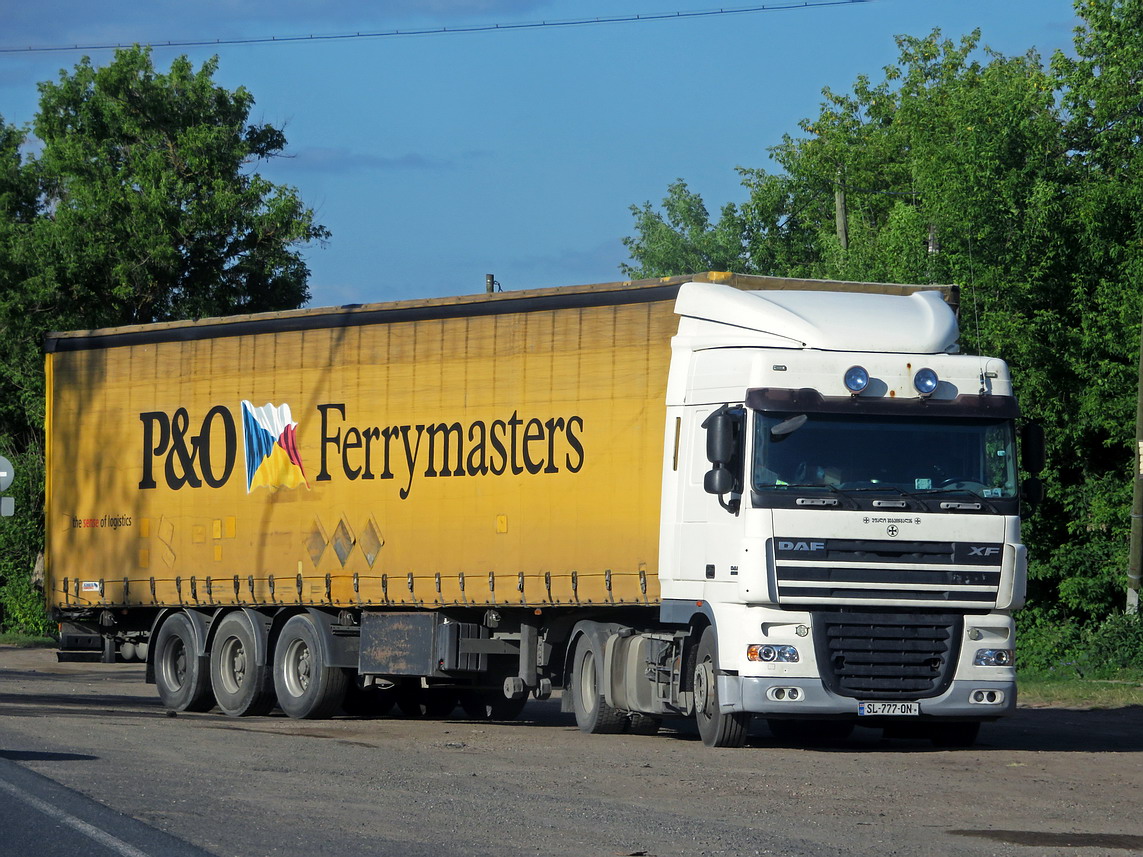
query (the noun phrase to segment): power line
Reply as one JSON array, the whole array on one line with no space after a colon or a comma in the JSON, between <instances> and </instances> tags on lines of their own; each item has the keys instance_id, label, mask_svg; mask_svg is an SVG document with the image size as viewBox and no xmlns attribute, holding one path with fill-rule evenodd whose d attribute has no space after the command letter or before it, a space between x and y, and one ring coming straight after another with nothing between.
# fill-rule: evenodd
<instances>
[{"instance_id":1,"label":"power line","mask_svg":"<svg viewBox=\"0 0 1143 857\"><path fill-rule=\"evenodd\" d=\"M851 5L870 2L875 0L797 0L797 2L771 3L745 7L612 16L562 20L462 26L345 33L338 34L153 41L146 44L150 47L198 47L340 41L411 36L432 36L587 26L705 18L719 16ZM0 54L111 50L134 46L126 43L92 43L71 45L12 47L0 47Z\"/></svg>"}]
</instances>

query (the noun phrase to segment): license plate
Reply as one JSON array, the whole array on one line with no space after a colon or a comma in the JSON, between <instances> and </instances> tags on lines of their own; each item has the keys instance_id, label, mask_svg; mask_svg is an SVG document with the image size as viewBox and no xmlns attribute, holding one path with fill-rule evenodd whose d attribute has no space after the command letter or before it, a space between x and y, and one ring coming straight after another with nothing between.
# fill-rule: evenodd
<instances>
[{"instance_id":1,"label":"license plate","mask_svg":"<svg viewBox=\"0 0 1143 857\"><path fill-rule=\"evenodd\" d=\"M858 702L858 716L916 716L920 714L920 707L918 702L874 702Z\"/></svg>"}]
</instances>

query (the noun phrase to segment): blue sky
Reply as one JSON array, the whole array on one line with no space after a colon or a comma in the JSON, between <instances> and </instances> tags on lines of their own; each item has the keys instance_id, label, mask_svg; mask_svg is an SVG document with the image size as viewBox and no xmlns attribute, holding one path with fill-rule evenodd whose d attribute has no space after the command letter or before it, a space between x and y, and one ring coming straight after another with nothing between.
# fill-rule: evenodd
<instances>
[{"instance_id":1,"label":"blue sky","mask_svg":"<svg viewBox=\"0 0 1143 857\"><path fill-rule=\"evenodd\" d=\"M979 26L983 43L1007 55L1070 48L1077 20L1070 0L883 0L791 8L789 0L759 3L742 0L726 9L769 5L766 11L627 23L540 27L512 31L155 49L155 64L164 69L181 53L198 63L216 53L221 59L216 81L229 88L245 86L257 99L252 118L286 128L290 155L259 168L270 180L295 186L333 236L327 246L306 249L314 307L482 292L485 274L492 272L505 290L617 280L627 255L620 239L632 233L631 205L660 201L673 179L684 178L713 211L743 198L735 166L774 168L766 152L805 117L816 115L824 86L846 92L860 73L876 79L897 57L894 34L927 35L934 27L955 40ZM123 0L104 4L85 0L5 1L0 9L0 48L303 36L536 22L713 10L721 4L699 0L348 0L339 3L292 0ZM87 52L97 64L111 60L110 50L0 53L0 113L8 122L29 123L37 108L36 82L53 79Z\"/></svg>"}]
</instances>

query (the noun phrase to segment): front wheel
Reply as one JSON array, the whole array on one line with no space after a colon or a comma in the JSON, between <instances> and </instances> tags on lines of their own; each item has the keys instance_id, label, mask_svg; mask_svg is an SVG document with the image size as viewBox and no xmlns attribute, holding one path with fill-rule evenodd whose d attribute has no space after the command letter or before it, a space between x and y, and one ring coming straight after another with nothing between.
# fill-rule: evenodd
<instances>
[{"instance_id":1,"label":"front wheel","mask_svg":"<svg viewBox=\"0 0 1143 857\"><path fill-rule=\"evenodd\" d=\"M195 636L192 624L185 614L177 613L164 622L157 634L155 645L155 682L160 699L165 707L175 711L205 712L211 709L214 704L209 672L196 653Z\"/></svg>"},{"instance_id":2,"label":"front wheel","mask_svg":"<svg viewBox=\"0 0 1143 857\"><path fill-rule=\"evenodd\" d=\"M716 635L713 628L706 628L703 633L698 644L694 660L693 685L695 716L697 726L704 744L709 747L741 747L744 743L751 720L751 714L742 712L722 712L718 696L717 683L718 668Z\"/></svg>"},{"instance_id":3,"label":"front wheel","mask_svg":"<svg viewBox=\"0 0 1143 857\"><path fill-rule=\"evenodd\" d=\"M310 614L299 614L288 620L278 639L274 656L274 683L278 704L289 717L301 719L325 719L335 713L343 702L348 684L348 678L344 669L328 665L329 657L323 637Z\"/></svg>"}]
</instances>

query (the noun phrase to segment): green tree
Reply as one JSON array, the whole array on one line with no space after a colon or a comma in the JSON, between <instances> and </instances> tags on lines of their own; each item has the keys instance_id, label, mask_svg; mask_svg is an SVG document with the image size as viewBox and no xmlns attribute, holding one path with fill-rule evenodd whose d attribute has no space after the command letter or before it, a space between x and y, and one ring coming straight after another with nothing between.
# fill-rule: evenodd
<instances>
[{"instance_id":1,"label":"green tree","mask_svg":"<svg viewBox=\"0 0 1143 857\"><path fill-rule=\"evenodd\" d=\"M34 470L41 459L44 385L41 343L44 332L295 308L308 301L308 270L299 252L303 245L329 237L294 188L269 183L254 167L284 151L287 139L278 127L249 121L255 99L246 89L227 90L214 82L217 57L196 69L186 57L177 58L166 73L155 70L149 48L118 50L111 62L99 67L86 58L53 82L41 83L39 109L29 131L0 122L0 325L9 346L0 357L0 446ZM0 523L0 576L10 581L28 574L43 538L26 539L26 520ZM37 143L22 158L21 146L30 132ZM28 475L33 496L43 476Z\"/></svg>"},{"instance_id":2,"label":"green tree","mask_svg":"<svg viewBox=\"0 0 1143 857\"><path fill-rule=\"evenodd\" d=\"M1060 583L1066 600L1100 605L1121 597L1130 526L1131 482L1133 473L1138 349L1143 301L1143 108L1139 87L1143 70L1143 3L1138 0L1078 0L1075 7L1083 25L1076 32L1074 58L1058 52L1052 64L1061 90L1066 122L1064 129L1072 176L1073 266L1068 284L1072 299L1070 319L1078 346L1072 355L1081 378L1064 431L1067 451L1086 460L1081 472L1061 473L1068 517L1067 574Z\"/></svg>"}]
</instances>

